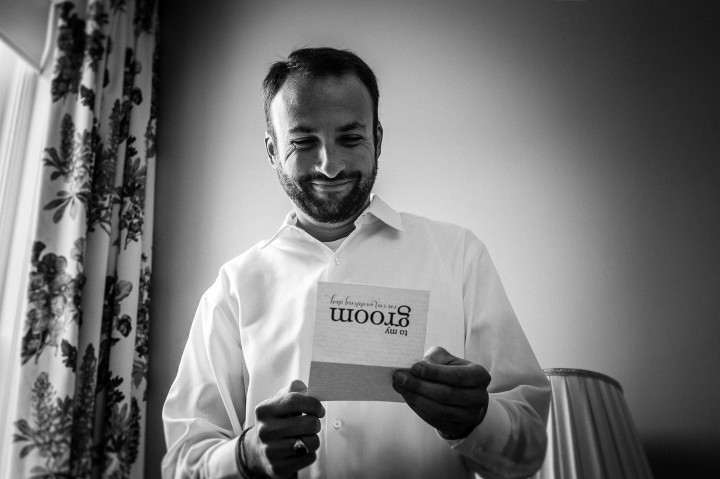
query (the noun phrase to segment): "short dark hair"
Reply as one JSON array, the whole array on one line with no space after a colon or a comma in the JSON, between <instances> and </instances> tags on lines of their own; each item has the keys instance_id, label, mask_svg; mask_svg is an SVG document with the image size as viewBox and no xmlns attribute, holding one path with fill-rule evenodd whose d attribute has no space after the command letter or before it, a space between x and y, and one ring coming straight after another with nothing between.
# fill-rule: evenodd
<instances>
[{"instance_id":1,"label":"short dark hair","mask_svg":"<svg viewBox=\"0 0 720 479\"><path fill-rule=\"evenodd\" d=\"M318 48L304 48L296 50L290 53L286 60L278 61L272 64L262 84L266 127L275 140L275 136L270 113L271 103L285 82L292 76L298 76L302 78L319 78L352 74L356 75L367 89L373 102L373 135L377 144L379 91L376 77L371 68L359 57L349 50L343 50L326 47Z\"/></svg>"}]
</instances>

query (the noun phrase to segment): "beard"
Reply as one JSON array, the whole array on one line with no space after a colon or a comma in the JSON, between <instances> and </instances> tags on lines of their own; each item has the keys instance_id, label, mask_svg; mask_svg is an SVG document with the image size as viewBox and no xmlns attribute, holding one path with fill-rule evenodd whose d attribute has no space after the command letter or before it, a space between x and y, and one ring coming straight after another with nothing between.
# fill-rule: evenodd
<instances>
[{"instance_id":1,"label":"beard","mask_svg":"<svg viewBox=\"0 0 720 479\"><path fill-rule=\"evenodd\" d=\"M304 175L294 179L288 175L280 168L276 169L278 178L287 195L300 210L314 220L323 223L338 223L349 219L362 210L369 198L377 175L377 162L376 160L372 170L368 175L360 172L342 173L331 180L339 181L356 180L351 191L345 194L333 194L326 197L316 194L311 183L316 180L329 181L325 175L317 174Z\"/></svg>"}]
</instances>

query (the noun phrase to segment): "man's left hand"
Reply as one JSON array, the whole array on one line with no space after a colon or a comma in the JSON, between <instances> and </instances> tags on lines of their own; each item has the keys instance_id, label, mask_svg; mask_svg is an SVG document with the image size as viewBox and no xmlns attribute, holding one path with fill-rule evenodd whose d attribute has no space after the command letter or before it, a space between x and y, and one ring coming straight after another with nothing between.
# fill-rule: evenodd
<instances>
[{"instance_id":1,"label":"man's left hand","mask_svg":"<svg viewBox=\"0 0 720 479\"><path fill-rule=\"evenodd\" d=\"M460 439L466 437L485 417L489 398L487 390L491 377L487 370L479 365L452 355L442 347L434 346L427 351L422 361L416 363L409 369L399 369L393 373L393 388L402 395L408 405L426 422L438 430L446 439Z\"/></svg>"}]
</instances>

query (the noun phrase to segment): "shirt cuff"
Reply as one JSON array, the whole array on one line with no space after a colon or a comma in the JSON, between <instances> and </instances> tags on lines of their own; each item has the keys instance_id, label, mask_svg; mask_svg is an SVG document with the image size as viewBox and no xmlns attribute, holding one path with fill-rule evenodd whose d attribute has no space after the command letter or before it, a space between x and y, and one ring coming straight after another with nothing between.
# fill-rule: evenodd
<instances>
[{"instance_id":1,"label":"shirt cuff","mask_svg":"<svg viewBox=\"0 0 720 479\"><path fill-rule=\"evenodd\" d=\"M495 399L491 395L489 399L487 411L482 423L477 426L467 437L455 440L449 439L445 439L448 444L455 450L464 455L472 457L484 454L498 454L502 452L510 436L510 419L505 409L500 402Z\"/></svg>"},{"instance_id":2,"label":"shirt cuff","mask_svg":"<svg viewBox=\"0 0 720 479\"><path fill-rule=\"evenodd\" d=\"M207 464L207 477L216 478L237 478L239 474L235 457L235 452L237 444L238 438L226 441L217 447L210 453Z\"/></svg>"}]
</instances>

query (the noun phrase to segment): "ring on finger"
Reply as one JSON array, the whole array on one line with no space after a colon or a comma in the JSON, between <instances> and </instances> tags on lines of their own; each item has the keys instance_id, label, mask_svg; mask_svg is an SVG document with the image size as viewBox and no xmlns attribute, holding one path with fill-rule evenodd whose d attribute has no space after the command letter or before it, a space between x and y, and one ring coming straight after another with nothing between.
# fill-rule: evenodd
<instances>
[{"instance_id":1,"label":"ring on finger","mask_svg":"<svg viewBox=\"0 0 720 479\"><path fill-rule=\"evenodd\" d=\"M309 450L307 446L300 436L294 440L293 449L294 455L299 457L309 454Z\"/></svg>"}]
</instances>

